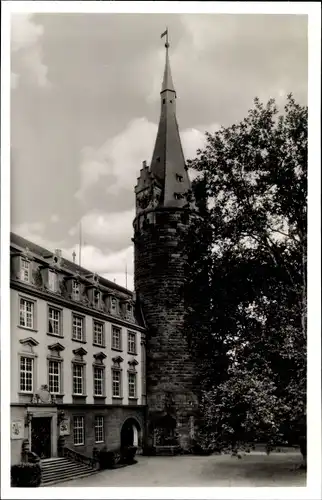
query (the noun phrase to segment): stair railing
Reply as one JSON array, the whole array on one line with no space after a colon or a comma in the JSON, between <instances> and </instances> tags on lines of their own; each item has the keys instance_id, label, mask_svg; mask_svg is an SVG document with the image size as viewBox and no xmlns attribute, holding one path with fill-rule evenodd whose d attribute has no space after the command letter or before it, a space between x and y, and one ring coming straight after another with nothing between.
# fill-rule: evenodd
<instances>
[{"instance_id":1,"label":"stair railing","mask_svg":"<svg viewBox=\"0 0 322 500\"><path fill-rule=\"evenodd\" d=\"M98 466L98 462L95 458L89 457L67 447L63 447L63 457L69 458L77 462L80 462L91 467L91 468L96 469Z\"/></svg>"}]
</instances>

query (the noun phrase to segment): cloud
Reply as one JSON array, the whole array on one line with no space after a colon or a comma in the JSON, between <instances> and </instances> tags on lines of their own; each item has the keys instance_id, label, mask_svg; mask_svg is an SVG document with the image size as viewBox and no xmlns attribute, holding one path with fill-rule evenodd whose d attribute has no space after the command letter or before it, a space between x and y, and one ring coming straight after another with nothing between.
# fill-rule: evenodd
<instances>
[{"instance_id":1,"label":"cloud","mask_svg":"<svg viewBox=\"0 0 322 500\"><path fill-rule=\"evenodd\" d=\"M51 222L55 224L55 223L59 222L60 218L59 217L57 214L52 214L52 216L50 218Z\"/></svg>"},{"instance_id":2,"label":"cloud","mask_svg":"<svg viewBox=\"0 0 322 500\"><path fill-rule=\"evenodd\" d=\"M82 160L80 166L80 189L75 193L76 198L84 200L89 190L93 189L100 182L102 177L105 177L105 182L107 186L107 193L114 194L124 190L130 191L132 193L138 177L142 164L144 160L150 161L157 132L157 125L149 121L145 118L137 118L130 122L126 128L119 134L104 143L100 148L96 149L89 147L85 148L82 152ZM203 126L182 130L181 137L184 152L187 159L194 157L197 149L203 146L205 139L204 130L213 130L219 126L215 125Z\"/></svg>"},{"instance_id":3,"label":"cloud","mask_svg":"<svg viewBox=\"0 0 322 500\"><path fill-rule=\"evenodd\" d=\"M81 265L90 271L95 272L104 277L113 281L122 286L126 286L126 267L127 269L127 287L133 289L133 263L134 259L133 254L133 247L130 243L117 251L113 251L106 249L103 244L101 247L86 243L82 246L81 259ZM53 241L44 236L45 225L36 221L35 223L26 223L15 226L12 229L15 233L38 245L52 252L57 248L61 249L64 258L71 261L73 260L72 254L75 250L76 256L76 262L79 263L79 247L78 242L71 246L64 245L64 241Z\"/></svg>"},{"instance_id":4,"label":"cloud","mask_svg":"<svg viewBox=\"0 0 322 500\"><path fill-rule=\"evenodd\" d=\"M12 64L17 65L19 69L19 73L11 72L12 83L12 87L16 88L18 81L18 77L21 73L38 86L45 87L49 85L47 76L48 70L47 66L43 63L42 40L44 32L44 27L34 21L34 14L12 14L11 23L11 42Z\"/></svg>"},{"instance_id":5,"label":"cloud","mask_svg":"<svg viewBox=\"0 0 322 500\"><path fill-rule=\"evenodd\" d=\"M81 220L82 239L85 245L95 243L103 244L110 249L118 249L129 243L133 233L132 222L134 218L134 209L126 211L110 213L106 213L98 210L94 210L84 215ZM81 227L78 225L71 228L69 232L70 236L78 235Z\"/></svg>"}]
</instances>

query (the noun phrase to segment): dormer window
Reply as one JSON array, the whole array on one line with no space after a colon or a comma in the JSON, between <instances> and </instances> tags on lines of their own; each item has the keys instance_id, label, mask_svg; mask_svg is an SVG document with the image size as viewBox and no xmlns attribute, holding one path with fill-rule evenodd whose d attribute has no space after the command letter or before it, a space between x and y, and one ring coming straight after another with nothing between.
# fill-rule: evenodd
<instances>
[{"instance_id":1,"label":"dormer window","mask_svg":"<svg viewBox=\"0 0 322 500\"><path fill-rule=\"evenodd\" d=\"M80 288L79 283L77 280L73 280L72 285L72 296L73 300L79 301L80 292Z\"/></svg>"},{"instance_id":2,"label":"dormer window","mask_svg":"<svg viewBox=\"0 0 322 500\"><path fill-rule=\"evenodd\" d=\"M57 287L58 277L57 275L54 271L50 270L48 272L48 287L50 291L55 292L57 291Z\"/></svg>"},{"instance_id":3,"label":"dormer window","mask_svg":"<svg viewBox=\"0 0 322 500\"><path fill-rule=\"evenodd\" d=\"M126 307L127 317L130 318L132 317L133 312L133 308L131 303L127 303Z\"/></svg>"},{"instance_id":4,"label":"dormer window","mask_svg":"<svg viewBox=\"0 0 322 500\"><path fill-rule=\"evenodd\" d=\"M101 294L102 293L98 290L94 290L94 306L96 309L100 308Z\"/></svg>"},{"instance_id":5,"label":"dormer window","mask_svg":"<svg viewBox=\"0 0 322 500\"><path fill-rule=\"evenodd\" d=\"M20 270L21 268L21 272L20 276L22 281L26 282L30 282L30 261L24 258L21 258L21 265Z\"/></svg>"},{"instance_id":6,"label":"dormer window","mask_svg":"<svg viewBox=\"0 0 322 500\"><path fill-rule=\"evenodd\" d=\"M112 297L111 300L111 311L112 313L116 313L117 302L115 297Z\"/></svg>"}]
</instances>

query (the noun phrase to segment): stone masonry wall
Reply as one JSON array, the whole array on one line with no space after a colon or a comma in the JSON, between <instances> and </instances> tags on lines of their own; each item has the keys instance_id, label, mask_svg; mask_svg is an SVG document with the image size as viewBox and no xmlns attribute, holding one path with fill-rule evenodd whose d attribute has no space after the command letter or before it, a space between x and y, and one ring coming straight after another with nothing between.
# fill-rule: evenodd
<instances>
[{"instance_id":1,"label":"stone masonry wall","mask_svg":"<svg viewBox=\"0 0 322 500\"><path fill-rule=\"evenodd\" d=\"M184 302L183 293L185 258L181 244L182 237L187 228L188 221L187 212L180 210L165 210L154 212L149 224L144 224L137 218L134 224L136 230L134 239L135 245L135 289L139 296L148 330L146 341L146 377L148 416L149 423L148 434L148 446L153 445L153 416L163 411L169 402L176 421L176 430L179 435L180 443L183 448L189 447L189 417L193 415L196 408L196 399L194 395L194 362L190 354L184 328Z\"/></svg>"}]
</instances>

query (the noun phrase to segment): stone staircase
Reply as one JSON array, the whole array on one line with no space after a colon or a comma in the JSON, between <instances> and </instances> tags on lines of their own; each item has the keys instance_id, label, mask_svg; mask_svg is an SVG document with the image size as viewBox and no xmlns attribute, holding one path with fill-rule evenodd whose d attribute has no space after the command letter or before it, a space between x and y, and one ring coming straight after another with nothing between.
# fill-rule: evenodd
<instances>
[{"instance_id":1,"label":"stone staircase","mask_svg":"<svg viewBox=\"0 0 322 500\"><path fill-rule=\"evenodd\" d=\"M71 480L77 478L83 477L94 474L96 471L96 469L79 461L75 461L71 459L66 457L62 458L57 457L43 460L42 459L40 463L42 471L42 482L41 486L49 486L56 483Z\"/></svg>"}]
</instances>

